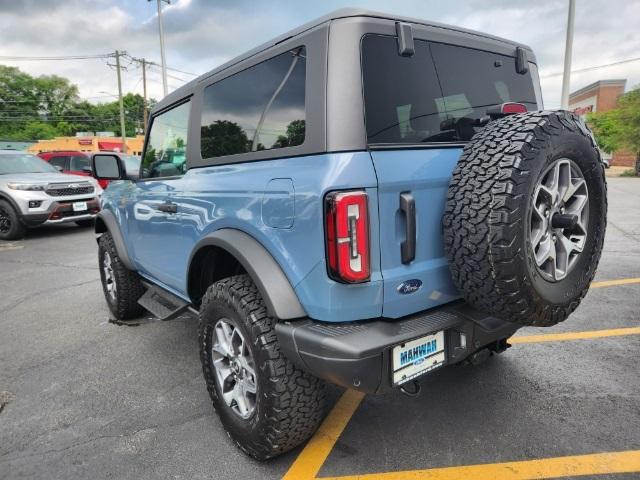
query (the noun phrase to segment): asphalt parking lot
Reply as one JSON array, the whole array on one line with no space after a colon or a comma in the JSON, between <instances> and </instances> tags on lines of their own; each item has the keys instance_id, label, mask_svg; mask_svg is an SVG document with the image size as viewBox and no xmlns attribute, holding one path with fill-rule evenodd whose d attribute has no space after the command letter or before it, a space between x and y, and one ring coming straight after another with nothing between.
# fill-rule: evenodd
<instances>
[{"instance_id":1,"label":"asphalt parking lot","mask_svg":"<svg viewBox=\"0 0 640 480\"><path fill-rule=\"evenodd\" d=\"M640 238L640 179L609 178L609 222L604 252L594 286L576 312L565 323L550 329L522 329L510 350L479 365L452 367L436 372L422 381L422 395L413 399L397 393L377 398L331 388L330 397L334 407L316 437L305 447L264 464L246 458L230 443L213 411L202 377L196 342L196 323L191 320L157 321L143 318L129 326L111 324L99 281L93 231L69 225L32 231L24 241L0 243L0 405L0 478L141 478L337 478L512 479L565 477L630 479L640 477Z\"/></svg>"}]
</instances>

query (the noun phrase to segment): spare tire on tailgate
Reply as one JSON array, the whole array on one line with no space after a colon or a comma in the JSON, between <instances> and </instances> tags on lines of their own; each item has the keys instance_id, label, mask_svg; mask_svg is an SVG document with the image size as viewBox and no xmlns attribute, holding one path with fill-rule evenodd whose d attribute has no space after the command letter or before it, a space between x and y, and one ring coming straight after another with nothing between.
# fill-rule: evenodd
<instances>
[{"instance_id":1,"label":"spare tire on tailgate","mask_svg":"<svg viewBox=\"0 0 640 480\"><path fill-rule=\"evenodd\" d=\"M526 325L549 326L565 320L576 308L586 293L594 276L601 253L605 233L607 204L604 170L599 151L589 130L577 116L565 111L545 111L511 115L489 123L467 144L451 178L443 221L445 246L454 282L467 301L476 307L502 319Z\"/></svg>"}]
</instances>

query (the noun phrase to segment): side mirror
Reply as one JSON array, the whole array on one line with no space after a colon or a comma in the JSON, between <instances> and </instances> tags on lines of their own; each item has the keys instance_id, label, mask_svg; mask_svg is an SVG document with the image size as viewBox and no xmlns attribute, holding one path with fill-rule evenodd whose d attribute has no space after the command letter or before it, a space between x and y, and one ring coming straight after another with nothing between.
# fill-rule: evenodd
<instances>
[{"instance_id":1,"label":"side mirror","mask_svg":"<svg viewBox=\"0 0 640 480\"><path fill-rule=\"evenodd\" d=\"M126 171L120 158L117 155L102 154L93 156L92 161L92 170L96 179L101 180L117 180L126 179Z\"/></svg>"},{"instance_id":2,"label":"side mirror","mask_svg":"<svg viewBox=\"0 0 640 480\"><path fill-rule=\"evenodd\" d=\"M92 170L91 166L84 166L83 168L82 166L82 171L85 173L92 174Z\"/></svg>"},{"instance_id":3,"label":"side mirror","mask_svg":"<svg viewBox=\"0 0 640 480\"><path fill-rule=\"evenodd\" d=\"M53 166L55 167L58 172L63 172L63 170L62 166L58 165Z\"/></svg>"}]
</instances>

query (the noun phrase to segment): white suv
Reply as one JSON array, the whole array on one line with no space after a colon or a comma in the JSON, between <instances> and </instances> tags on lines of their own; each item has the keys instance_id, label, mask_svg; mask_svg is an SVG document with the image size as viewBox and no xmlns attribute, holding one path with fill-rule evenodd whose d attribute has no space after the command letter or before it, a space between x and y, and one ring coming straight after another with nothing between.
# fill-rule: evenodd
<instances>
[{"instance_id":1,"label":"white suv","mask_svg":"<svg viewBox=\"0 0 640 480\"><path fill-rule=\"evenodd\" d=\"M24 235L26 228L46 224L74 222L82 226L92 224L95 216L100 211L99 200L103 190L93 178L85 178L59 173L57 169L38 157L24 152L8 150L0 150L0 240L20 239Z\"/></svg>"}]
</instances>

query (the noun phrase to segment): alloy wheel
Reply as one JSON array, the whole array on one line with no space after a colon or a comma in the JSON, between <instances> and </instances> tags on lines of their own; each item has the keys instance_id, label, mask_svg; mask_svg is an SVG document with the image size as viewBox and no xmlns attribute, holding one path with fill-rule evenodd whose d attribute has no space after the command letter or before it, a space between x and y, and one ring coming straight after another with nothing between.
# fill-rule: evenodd
<instances>
[{"instance_id":1,"label":"alloy wheel","mask_svg":"<svg viewBox=\"0 0 640 480\"><path fill-rule=\"evenodd\" d=\"M117 287L115 279L115 275L113 269L112 260L109 253L105 251L103 259L103 264L102 266L104 274L105 280L105 286L108 294L112 301L116 300L117 291Z\"/></svg>"},{"instance_id":2,"label":"alloy wheel","mask_svg":"<svg viewBox=\"0 0 640 480\"><path fill-rule=\"evenodd\" d=\"M529 227L529 242L533 252L538 270L547 281L556 282L564 279L576 264L584 248L587 237L588 209L588 189L582 172L576 163L566 158L560 158L549 166L541 176L534 192Z\"/></svg>"},{"instance_id":3,"label":"alloy wheel","mask_svg":"<svg viewBox=\"0 0 640 480\"><path fill-rule=\"evenodd\" d=\"M222 396L225 402L235 414L244 419L249 418L255 410L257 395L255 364L249 346L241 332L229 319L221 318L215 325L212 335L212 352L211 359Z\"/></svg>"}]
</instances>

